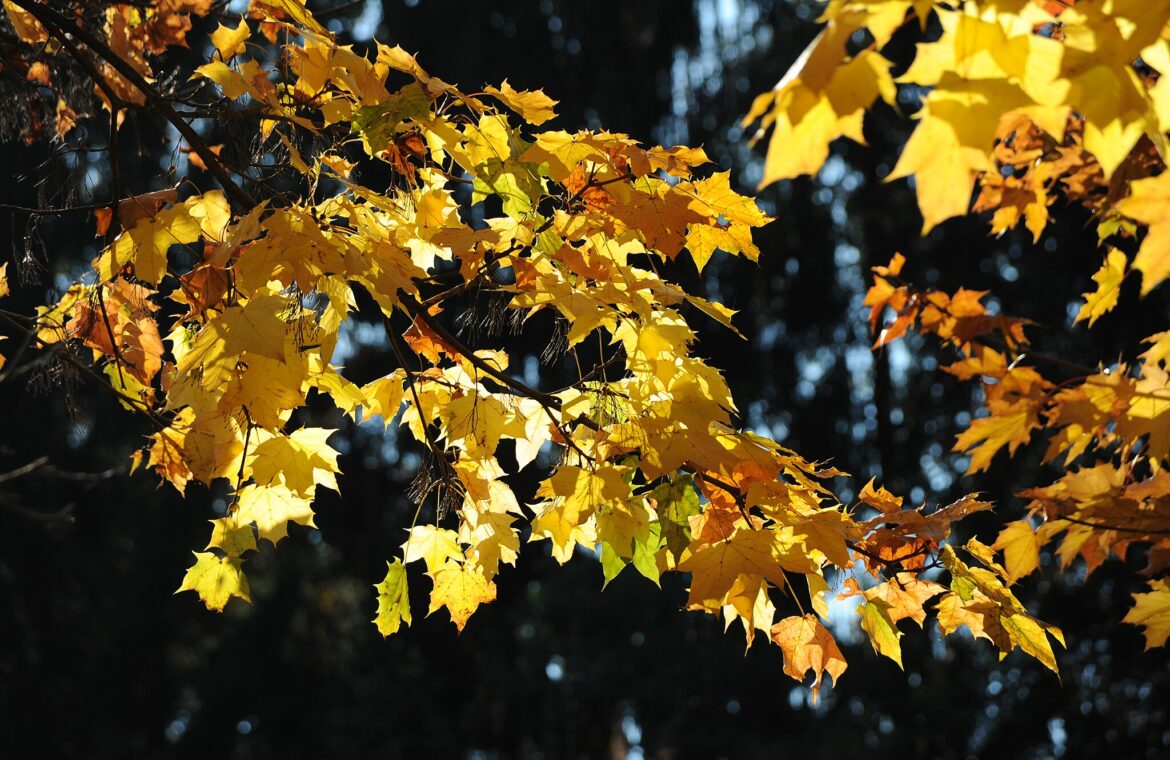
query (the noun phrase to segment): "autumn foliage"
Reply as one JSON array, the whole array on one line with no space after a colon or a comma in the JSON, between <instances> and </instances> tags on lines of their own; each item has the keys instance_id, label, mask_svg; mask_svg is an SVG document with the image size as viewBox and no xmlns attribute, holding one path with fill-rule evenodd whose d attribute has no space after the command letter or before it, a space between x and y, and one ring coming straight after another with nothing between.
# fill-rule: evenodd
<instances>
[{"instance_id":1,"label":"autumn foliage","mask_svg":"<svg viewBox=\"0 0 1170 760\"><path fill-rule=\"evenodd\" d=\"M162 89L151 62L215 9L209 0L84 4L3 0L22 47L14 66L42 85L44 120L26 131L28 141L67 135L82 118L107 121L113 143L127 114L144 109L168 121L206 184L138 194L114 182L115 198L93 214L101 249L84 277L35 316L4 313L6 326L83 366L152 431L134 460L205 510L214 491L230 503L178 585L218 612L234 598L250 601L246 562L288 536L290 523L312 526L317 491L345 489L330 429L299 426L295 412L322 396L360 425L402 425L427 452L412 495L422 507L376 588L376 627L386 636L411 623L409 584L431 583L429 614L444 608L459 630L495 593L526 542L545 544L561 564L582 549L597 556L606 582L628 567L656 583L664 572L690 575L686 607L740 623L750 646L758 632L783 650L784 672L817 688L847 668L826 622L833 599L850 599L875 651L901 664L902 621L935 618L944 634L964 628L1006 654L1018 648L1055 671L1062 631L1032 616L1012 590L1050 547L1064 567L1147 551L1150 584L1127 616L1158 647L1170 636L1169 538L1170 332L1151 336L1145 354L1109 367L1081 367L1030 351L1027 320L988 311L982 292L926 290L902 278L903 256L878 269L867 297L877 350L913 330L929 335L955 351L946 373L983 386L986 409L953 444L979 473L999 454L1044 442L1047 460L1066 465L1062 478L1027 490L1029 517L1006 524L994 544L954 540L953 525L992 506L974 494L949 505L915 507L871 481L853 505L839 502L829 482L845 474L740 427L735 403L720 372L692 352L694 319L714 320L735 336L734 311L685 291L661 272L678 259L701 271L717 252L757 259L752 230L772 221L696 148L648 147L621 133L549 130L557 101L501 83L476 92L442 81L402 48L378 45L368 57L340 44L297 0L253 0L243 17L219 17L210 59L188 73L191 83L299 176L296 193L251 181L241 156L206 140ZM770 135L764 184L818 171L839 136L862 142L865 112L910 84L925 92L915 128L890 179L913 177L926 230L954 216L989 211L992 233L1022 224L1038 238L1058 197L1094 210L1104 261L1078 318L1091 324L1116 305L1122 279L1141 276L1143 295L1170 276L1165 163L1170 116L1169 4L1132 0L1092 3L832 0L821 32L774 91L761 95L746 120ZM538 313L560 325L551 350L591 356L568 388L534 388L511 365L504 332L530 330ZM343 329L362 301L379 310L394 371L359 386L331 361ZM896 31L936 20L942 30L896 80L882 51ZM89 78L97 106L92 114L55 83L67 63ZM476 330L458 330L450 317L469 295L491 304ZM506 478L524 468L541 474L534 503L524 503Z\"/></svg>"}]
</instances>

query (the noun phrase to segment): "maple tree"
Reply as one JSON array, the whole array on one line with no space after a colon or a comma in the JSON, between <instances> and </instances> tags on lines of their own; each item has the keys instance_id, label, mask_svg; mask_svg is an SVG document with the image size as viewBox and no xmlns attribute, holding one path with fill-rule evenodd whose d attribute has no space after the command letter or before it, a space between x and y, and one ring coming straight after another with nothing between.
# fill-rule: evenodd
<instances>
[{"instance_id":1,"label":"maple tree","mask_svg":"<svg viewBox=\"0 0 1170 760\"><path fill-rule=\"evenodd\" d=\"M868 298L879 348L915 327L954 347L961 357L946 371L984 384L988 412L957 439L975 471L1048 431L1050 459L1090 463L1027 495L1033 518L1008 524L993 545L948 543L955 522L992 506L974 495L940 508L913 508L871 480L855 505L842 504L828 485L843 474L742 428L723 376L691 351L695 335L682 310L735 332L732 310L686 292L661 273L684 252L700 272L717 251L757 259L751 231L771 220L695 147L646 148L622 133L536 130L555 117L555 100L502 83L469 93L430 74L406 50L379 45L371 57L339 44L298 0L255 0L236 18L206 0L81 4L4 0L8 18L25 45L12 65L37 84L43 119L27 125L26 140L67 136L83 118L105 118L114 145L127 115L144 109L169 121L190 160L218 185L136 193L120 187L93 215L103 245L86 276L32 318L4 311L6 323L36 345L79 364L154 431L134 461L202 504L214 490L231 504L180 583L215 611L249 595L247 557L286 537L289 523L312 526L317 490L344 488L328 428L302 427L295 412L320 395L361 425L403 425L427 453L413 494L421 508L376 590L376 627L386 636L412 623L408 586L424 574L432 583L428 614L444 608L458 628L496 595L497 576L517 559L524 537L547 543L562 564L580 547L597 553L606 582L628 567L656 583L664 572L689 573L688 607L741 623L749 645L760 631L783 651L785 673L818 686L847 667L825 621L833 598L852 599L874 650L901 664L900 621L934 614L946 634L964 627L1005 654L1018 647L1054 671L1061 631L1031 615L1010 586L1037 568L1040 550L1059 537L1062 564L1081 558L1091 567L1148 544L1151 574L1164 570L1166 475L1166 335L1155 336L1141 362L1046 379L1043 358L1028 350L1027 321L990 314L976 291L924 291L901 279L902 257L881 268ZM1142 239L1135 259L1111 247L1080 317L1091 323L1116 304L1120 280L1137 270L1145 293L1170 274L1160 252L1164 118L1158 65L1167 58L1167 4L836 0L825 9L825 29L773 92L761 96L747 119L772 130L764 183L817 171L838 136L861 140L864 113L879 99L894 102L897 84L881 51L896 30L938 17L942 30L898 81L931 88L893 178L914 175L926 229L956 215L990 210L996 233L1022 222L1038 237L1058 194L1097 211L1102 240ZM579 380L564 389L539 389L511 370L504 331L530 329L539 314L561 326L552 348L578 358ZM369 299L380 316L397 369L360 386L331 362L343 328ZM295 189L274 185L191 126L209 113L247 121L267 155L296 172ZM212 58L189 73L196 97L165 92L150 62L209 14L219 14ZM1125 619L1144 625L1151 647L1170 636L1170 588L1159 578ZM506 478L529 467L542 472L534 503L525 506ZM58 83L66 65L90 80L95 96L84 104ZM473 315L461 333L447 317L463 304Z\"/></svg>"}]
</instances>

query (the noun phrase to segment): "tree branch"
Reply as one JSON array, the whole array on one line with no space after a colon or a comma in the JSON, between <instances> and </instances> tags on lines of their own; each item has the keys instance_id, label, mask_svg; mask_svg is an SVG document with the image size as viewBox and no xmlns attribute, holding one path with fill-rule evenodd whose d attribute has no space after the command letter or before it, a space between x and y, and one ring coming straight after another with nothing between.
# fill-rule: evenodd
<instances>
[{"instance_id":1,"label":"tree branch","mask_svg":"<svg viewBox=\"0 0 1170 760\"><path fill-rule=\"evenodd\" d=\"M68 46L75 39L80 41L94 53L106 62L143 94L149 107L143 110L155 110L171 123L187 142L191 149L198 155L227 193L237 204L250 209L259 204L252 196L232 179L225 165L193 127L178 114L167 99L157 92L141 74L119 56L104 42L87 30L77 25L60 13L34 0L12 0L13 4L27 11L39 21L58 39ZM92 78L95 72L87 68ZM112 102L111 107L116 108L117 104Z\"/></svg>"}]
</instances>

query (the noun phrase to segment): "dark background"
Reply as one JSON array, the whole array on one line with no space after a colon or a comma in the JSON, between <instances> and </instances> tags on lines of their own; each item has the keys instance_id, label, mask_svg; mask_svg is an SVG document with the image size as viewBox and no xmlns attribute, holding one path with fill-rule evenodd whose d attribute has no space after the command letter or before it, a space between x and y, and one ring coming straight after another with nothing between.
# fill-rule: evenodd
<instances>
[{"instance_id":1,"label":"dark background","mask_svg":"<svg viewBox=\"0 0 1170 760\"><path fill-rule=\"evenodd\" d=\"M184 500L150 474L124 475L130 455L149 432L85 380L72 383L54 366L38 366L0 384L0 473L47 455L52 465L0 488L0 755L7 757L773 757L777 755L915 757L1161 757L1170 751L1170 674L1164 649L1145 654L1139 630L1120 624L1143 562L1111 562L1086 581L1078 567L1062 574L1051 564L1020 587L1033 612L1065 629L1070 649L1058 653L1061 679L1017 652L1000 663L990 645L913 630L904 639L906 671L872 653L843 610L839 627L850 670L816 705L783 672L780 651L760 643L745 655L740 631L724 634L715 619L682 611L686 582L670 576L661 591L629 570L603 591L597 561L581 554L559 570L538 544L499 577L499 601L478 611L460 636L443 614L424 619L426 583L412 574L415 625L384 641L370 622L384 562L396 555L412 510L403 492L419 459L391 433L345 427L342 498L325 491L318 503L318 530L292 529L290 538L249 561L254 606L232 601L223 615L209 614L192 594L172 595L216 514L212 494L194 486ZM866 123L871 149L841 144L819 178L780 183L762 193L761 202L778 220L760 233L761 266L719 256L700 278L688 264L673 273L689 288L737 308L745 342L700 319L701 353L727 374L747 426L770 434L809 457L830 460L856 477L838 483L842 500L873 475L914 502L942 503L975 489L997 501L999 513L970 527L991 539L996 524L1023 514L1015 491L1056 477L1031 449L971 479L950 443L976 408L971 389L935 371L947 355L917 338L872 355L861 302L869 268L905 251L908 277L924 285L989 289L1004 311L1035 320L1040 348L1088 364L1135 352L1139 338L1164 328L1165 296L1123 293L1123 305L1090 332L1070 321L1100 259L1084 210L1054 206L1055 223L1036 246L1025 232L991 239L981 218L949 221L925 239L909 183L882 184L912 123L882 105ZM552 129L609 128L650 142L699 144L748 191L759 177L762 149L752 152L737 124L755 94L771 87L814 35L818 4L774 0L459 2L375 0L328 17L337 32L404 45L433 73L471 89L508 79L516 88L541 88L561 102ZM39 257L44 270L17 288L5 306L26 312L53 298L94 252L87 222L1 210L0 261ZM67 159L60 147L6 141L0 152L12 180L0 188L0 202L35 205L41 190L79 190L78 201L105 198L102 165ZM134 192L164 186L171 153L122 148L123 180ZM394 367L382 347L355 334L345 363L351 376L368 380ZM912 50L910 38L896 38L889 53L903 62ZM306 414L324 424L344 424L323 407ZM562 368L554 364L541 378L553 387ZM119 469L111 479L68 476ZM903 92L902 111L914 111L914 94ZM144 147L159 126L143 122Z\"/></svg>"}]
</instances>

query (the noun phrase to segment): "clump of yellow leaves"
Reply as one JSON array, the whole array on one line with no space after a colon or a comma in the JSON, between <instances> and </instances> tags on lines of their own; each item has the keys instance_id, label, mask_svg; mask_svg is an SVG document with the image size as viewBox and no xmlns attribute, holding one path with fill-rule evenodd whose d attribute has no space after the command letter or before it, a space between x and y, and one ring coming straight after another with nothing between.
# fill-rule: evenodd
<instances>
[{"instance_id":1,"label":"clump of yellow leaves","mask_svg":"<svg viewBox=\"0 0 1170 760\"><path fill-rule=\"evenodd\" d=\"M744 122L761 121L761 130L776 126L768 152L763 184L819 171L832 140L842 135L864 143L860 120L879 97L892 105L896 83L929 89L915 118L919 121L889 179L913 175L926 231L946 219L968 213L974 184L1003 185L1005 158L996 151L1001 144L1014 151L1012 135L1020 129L1036 129L1053 148L1030 157L1042 167L1035 178L1007 183L1009 191L1032 193L1032 200L1020 207L1035 235L1044 227L1047 199L1041 190L1058 176L1076 169L1067 154L1082 151L1106 181L1141 157L1143 137L1164 158L1170 89L1159 75L1170 65L1170 49L1164 32L1170 11L1166 4L1118 1L1085 4L1024 0L1017 2L911 2L907 0L833 0L823 13L824 29L772 93L759 97ZM925 25L933 15L942 27L939 39L920 44L912 64L894 83L881 52L899 27ZM863 31L872 44L850 53L848 39ZM1156 75L1143 77L1133 66L1140 58ZM815 150L794 151L794 137L800 145L817 146ZM1000 207L985 197L984 208Z\"/></svg>"},{"instance_id":2,"label":"clump of yellow leaves","mask_svg":"<svg viewBox=\"0 0 1170 760\"><path fill-rule=\"evenodd\" d=\"M900 87L921 101L914 128L888 180L912 176L926 232L949 218L989 211L992 233L1001 234L1022 223L1037 242L1047 228L1050 207L1059 197L1094 211L1100 240L1110 242L1075 321L1092 325L1117 306L1125 279L1140 277L1143 296L1170 277L1170 172L1170 3L1141 1L963 0L913 2L909 0L831 0L822 15L823 29L772 92L759 96L744 123L760 122L757 138L772 130L762 184L818 172L838 136L864 143L863 116L880 99L892 105ZM967 549L1003 579L1013 582L1038 568L1041 548L1063 536L1056 553L1064 567L1080 556L1091 571L1111 555L1123 558L1131 547L1145 547L1151 574L1164 572L1170 560L1170 525L1165 518L1165 468L1170 462L1170 333L1148 337L1151 348L1136 361L1108 368L1082 367L1032 351L1024 334L1025 321L991 315L982 303L984 292L919 291L900 279L904 259L899 255L877 273L866 299L878 348L916 328L955 348L961 357L943 370L961 379L981 381L987 415L972 420L953 447L970 456L969 473L984 471L1004 448L1011 454L1041 436L1048 440L1047 461L1088 461L1050 486L1028 490L1030 516L1007 525L992 548L1004 556L1004 565L995 565L991 550ZM1050 667L1055 665L1041 625L1026 621L993 584L992 571L967 569L952 553L941 556L955 580L940 604L943 631L961 625L1003 647L1013 640ZM1145 625L1149 646L1165 643L1170 595L1164 580L1154 580L1125 621ZM939 34L918 44L913 60L895 82L882 52L899 28L926 30L936 18ZM896 638L868 601L862 606L864 625L879 651L893 651ZM1131 261L1119 241L1136 237L1141 241ZM1063 374L1052 380L1041 371L1047 361ZM992 604L996 611L973 620L973 611Z\"/></svg>"},{"instance_id":3,"label":"clump of yellow leaves","mask_svg":"<svg viewBox=\"0 0 1170 760\"><path fill-rule=\"evenodd\" d=\"M409 573L425 573L431 584L428 614L445 609L460 631L479 608L495 599L497 578L528 541L547 541L558 562L597 551L606 582L629 566L655 583L667 571L691 574L687 607L742 624L749 645L758 630L780 647L792 678L838 679L847 666L827 627L830 578L866 566L837 596L863 596L859 622L878 652L901 664L900 621L925 622L928 602L941 595L940 617L990 639L1005 654L1018 646L1055 670L1042 625L1028 616L1008 588L1007 569L969 569L945 544L954 522L989 505L970 498L939 510L903 509L900 499L871 485L850 510L825 485L840 473L736 426L735 404L721 374L691 352L695 334L682 313L684 303L735 332L732 310L685 292L660 274L660 264L687 254L700 271L718 251L756 259L752 230L770 221L754 202L733 189L728 172L698 172L709 160L700 148L643 146L624 134L530 130L554 118L555 100L502 83L473 96L430 74L405 50L378 45L370 58L336 43L297 0L255 2L239 24L213 33L214 55L194 76L258 120L258 133L303 177L308 193L254 199L223 170L224 190L139 196L117 216L120 229L93 261L92 285L78 285L38 317L41 342L78 341L94 352L123 403L157 425L139 461L185 494L198 483L230 494L228 506L180 587L221 611L232 597L250 600L246 555L285 538L290 524L312 527L318 490L342 488L332 429L306 426L297 412L318 395L361 424L400 422L428 452L417 495L435 517L414 523L377 589L376 628L386 636L412 623ZM876 97L894 98L888 63L872 49L847 57L846 39L863 27L883 44L909 10L925 18L931 3L830 3L830 29L813 44L796 74L758 107L794 160L770 161L769 180L815 169L836 134L861 139L861 116ZM1039 64L1054 40L1035 43L1017 23L1000 35L1014 53L1007 71L977 52L940 47L923 59L940 62L975 56L982 78L974 84L919 66L914 75L940 86L901 172L918 172L920 184L970 185L985 165L977 151L983 132L955 131L956 115L974 98L993 110L1006 98L1053 130L1070 108L1051 99L1056 69ZM566 351L595 340L600 357L570 388L540 390L515 379L508 354L487 340L468 345L449 328L444 308L471 294L494 296L522 327L541 312L563 327ZM957 343L997 329L1012 343L1023 342L1020 325L983 314L976 292L914 299L892 281L870 305L914 310L895 331L918 319ZM331 363L343 326L357 318L358 290L376 305L398 368L361 386ZM1026 438L1043 408L1045 385L1022 374L1002 386L1012 423L981 430L967 442L983 461ZM534 504L523 505L505 477L525 468L542 468ZM248 51L284 37L277 74ZM949 150L937 178L911 156ZM923 577L940 559L952 573L951 591ZM1002 23L954 12L947 27ZM388 183L365 185L363 168L377 161ZM984 354L981 360L1010 374L1005 357ZM957 213L953 197L927 217Z\"/></svg>"}]
</instances>

